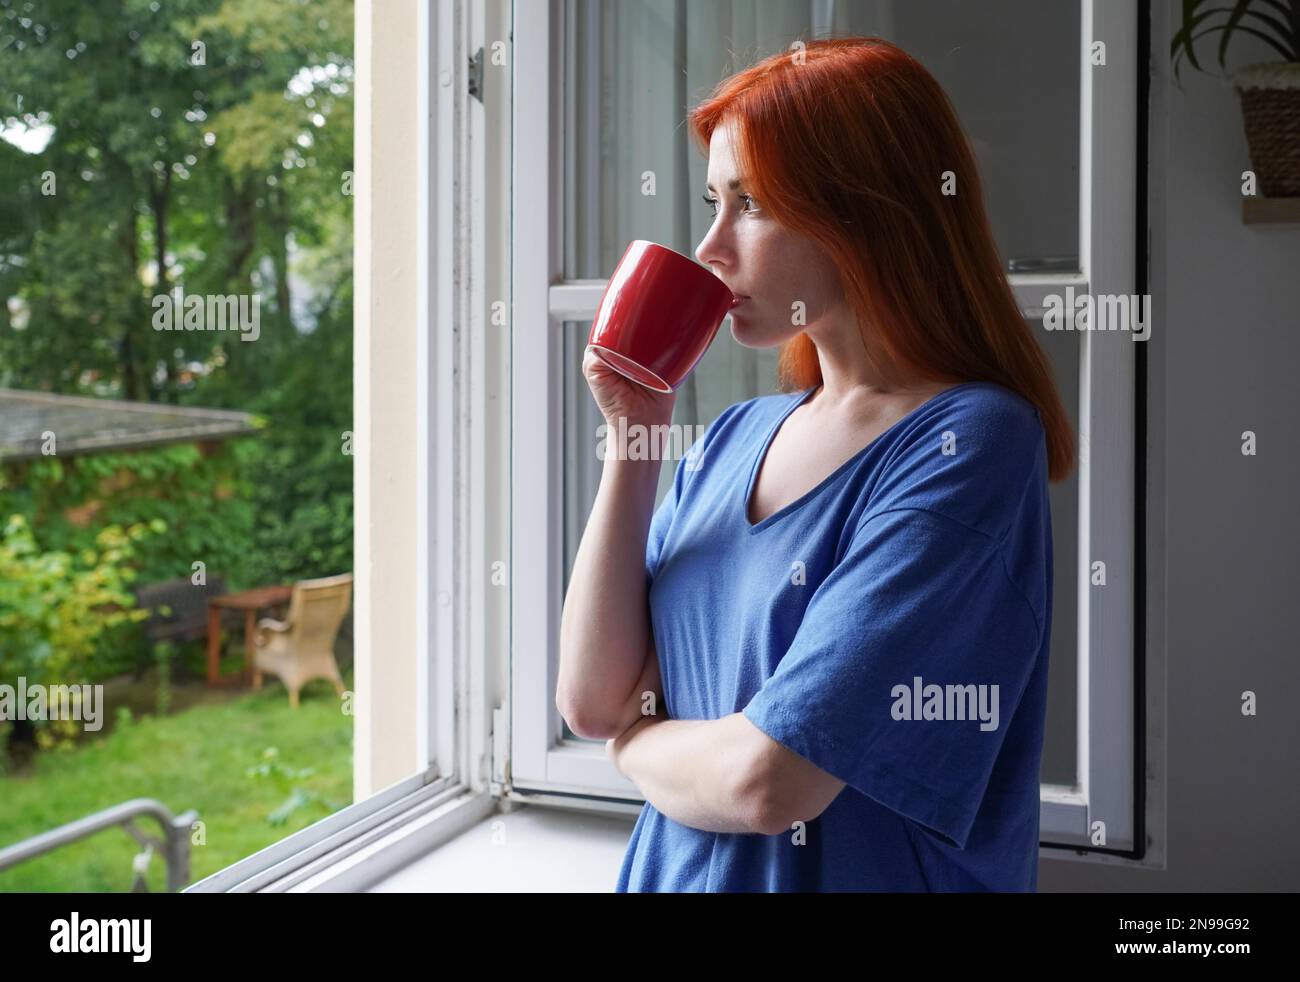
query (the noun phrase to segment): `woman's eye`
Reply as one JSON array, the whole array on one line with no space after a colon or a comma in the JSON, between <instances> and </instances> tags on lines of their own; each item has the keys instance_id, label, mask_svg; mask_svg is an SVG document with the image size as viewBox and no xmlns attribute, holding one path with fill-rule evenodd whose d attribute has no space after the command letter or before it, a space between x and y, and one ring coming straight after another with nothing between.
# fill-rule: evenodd
<instances>
[{"instance_id":1,"label":"woman's eye","mask_svg":"<svg viewBox=\"0 0 1300 982\"><path fill-rule=\"evenodd\" d=\"M718 203L716 199L709 197L707 194L702 196L702 200L710 207L712 215L716 217L718 213L717 207ZM752 197L748 195L740 195L741 198L747 206L746 210L752 212L758 210Z\"/></svg>"}]
</instances>

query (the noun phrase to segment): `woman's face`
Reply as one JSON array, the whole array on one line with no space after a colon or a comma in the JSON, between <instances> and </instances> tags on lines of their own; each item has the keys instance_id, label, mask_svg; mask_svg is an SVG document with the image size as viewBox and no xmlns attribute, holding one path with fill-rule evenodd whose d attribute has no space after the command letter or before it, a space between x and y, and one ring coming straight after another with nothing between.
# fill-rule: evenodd
<instances>
[{"instance_id":1,"label":"woman's face","mask_svg":"<svg viewBox=\"0 0 1300 982\"><path fill-rule=\"evenodd\" d=\"M707 196L713 200L714 222L695 253L736 295L748 298L731 312L733 337L741 344L759 349L787 342L801 332L847 313L837 271L821 247L779 225L763 211L763 203L748 196L743 176L737 174L730 125L721 125L713 133L710 145Z\"/></svg>"}]
</instances>

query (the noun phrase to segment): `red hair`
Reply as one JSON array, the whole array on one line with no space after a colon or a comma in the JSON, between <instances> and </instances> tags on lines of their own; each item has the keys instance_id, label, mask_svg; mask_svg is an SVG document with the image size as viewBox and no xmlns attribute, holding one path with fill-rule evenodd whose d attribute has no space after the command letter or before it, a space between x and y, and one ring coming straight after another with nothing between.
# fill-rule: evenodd
<instances>
[{"instance_id":1,"label":"red hair","mask_svg":"<svg viewBox=\"0 0 1300 982\"><path fill-rule=\"evenodd\" d=\"M937 382L992 381L1019 394L1037 408L1046 433L1049 481L1067 478L1075 457L1074 435L1044 354L1022 316L989 225L976 163L951 101L931 74L900 47L876 37L833 37L800 42L722 81L708 98L689 114L690 131L706 154L715 128L733 122L738 167L749 191L777 223L819 244L834 262L865 339L867 330L892 362L909 373ZM779 379L784 391L808 388L822 381L815 343L804 332L780 348Z\"/></svg>"}]
</instances>

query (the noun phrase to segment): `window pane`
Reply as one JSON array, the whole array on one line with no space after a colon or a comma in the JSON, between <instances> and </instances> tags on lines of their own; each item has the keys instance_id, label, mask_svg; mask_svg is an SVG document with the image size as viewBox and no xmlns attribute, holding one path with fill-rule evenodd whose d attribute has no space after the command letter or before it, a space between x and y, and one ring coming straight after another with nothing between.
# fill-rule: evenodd
<instances>
[{"instance_id":1,"label":"window pane","mask_svg":"<svg viewBox=\"0 0 1300 982\"><path fill-rule=\"evenodd\" d=\"M1053 606L1046 728L1040 774L1042 783L1072 786L1077 778L1076 732L1077 720L1078 614L1078 469L1066 481L1049 485L1053 541ZM1027 321L1051 363L1056 386L1074 432L1078 433L1080 343L1084 335L1078 332L1046 331L1040 317Z\"/></svg>"},{"instance_id":2,"label":"window pane","mask_svg":"<svg viewBox=\"0 0 1300 982\"><path fill-rule=\"evenodd\" d=\"M952 0L867 0L826 4L773 0L734 0L730 3L676 2L672 0L578 0L569 10L565 100L567 173L565 277L607 278L630 240L648 238L690 255L707 230L711 216L698 200L708 164L688 142L685 115L724 77L818 28L831 27L838 33L877 34L898 43L927 67L950 95L975 149L996 240L1011 269L1078 269L1080 11L1077 1L1045 4L1029 0L1004 0L995 7ZM832 10L828 23L813 23L813 11Z\"/></svg>"},{"instance_id":3,"label":"window pane","mask_svg":"<svg viewBox=\"0 0 1300 982\"><path fill-rule=\"evenodd\" d=\"M890 4L894 29L888 36L924 64L947 92L976 151L987 207L998 248L1012 271L1040 268L1046 262L1052 270L1078 270L1078 240L1081 14L1077 0L1049 3L1032 0L1001 0L996 4L975 4L954 0L911 0ZM845 4L853 22L864 4Z\"/></svg>"}]
</instances>

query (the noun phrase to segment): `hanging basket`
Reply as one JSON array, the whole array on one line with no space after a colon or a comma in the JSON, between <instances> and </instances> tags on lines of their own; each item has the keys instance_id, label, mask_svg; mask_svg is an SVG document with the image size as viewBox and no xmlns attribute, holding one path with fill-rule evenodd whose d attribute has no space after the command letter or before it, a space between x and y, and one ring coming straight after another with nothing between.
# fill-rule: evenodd
<instances>
[{"instance_id":1,"label":"hanging basket","mask_svg":"<svg viewBox=\"0 0 1300 982\"><path fill-rule=\"evenodd\" d=\"M1233 83L1241 99L1246 135L1252 165L1257 176L1260 194L1269 198L1300 197L1300 62L1258 64L1245 67L1233 75Z\"/></svg>"}]
</instances>

